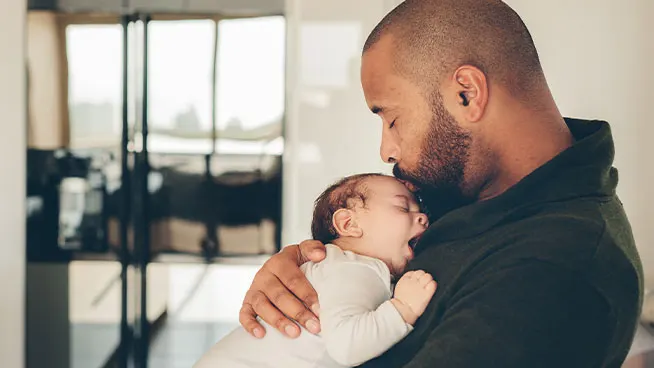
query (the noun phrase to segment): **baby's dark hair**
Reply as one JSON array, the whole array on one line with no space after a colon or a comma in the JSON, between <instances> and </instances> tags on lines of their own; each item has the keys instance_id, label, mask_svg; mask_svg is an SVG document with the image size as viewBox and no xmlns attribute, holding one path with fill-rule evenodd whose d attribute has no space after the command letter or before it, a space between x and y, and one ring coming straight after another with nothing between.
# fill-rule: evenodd
<instances>
[{"instance_id":1,"label":"baby's dark hair","mask_svg":"<svg viewBox=\"0 0 654 368\"><path fill-rule=\"evenodd\" d=\"M350 209L355 207L360 202L364 207L369 193L365 184L366 179L377 177L387 177L386 175L375 173L367 173L349 176L341 179L327 188L315 201L312 223L311 227L312 233L312 238L326 244L331 242L339 237L332 220L335 212L342 208Z\"/></svg>"}]
</instances>

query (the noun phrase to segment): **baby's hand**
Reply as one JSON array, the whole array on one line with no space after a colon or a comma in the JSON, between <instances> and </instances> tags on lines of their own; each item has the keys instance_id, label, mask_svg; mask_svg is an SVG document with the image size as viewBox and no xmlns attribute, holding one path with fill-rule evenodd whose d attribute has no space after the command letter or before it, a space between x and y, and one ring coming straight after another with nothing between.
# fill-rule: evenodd
<instances>
[{"instance_id":1,"label":"baby's hand","mask_svg":"<svg viewBox=\"0 0 654 368\"><path fill-rule=\"evenodd\" d=\"M408 272L401 277L396 286L394 297L391 301L398 310L406 322L413 325L418 318L423 314L428 304L436 290L437 285L430 274L426 273L421 270Z\"/></svg>"}]
</instances>

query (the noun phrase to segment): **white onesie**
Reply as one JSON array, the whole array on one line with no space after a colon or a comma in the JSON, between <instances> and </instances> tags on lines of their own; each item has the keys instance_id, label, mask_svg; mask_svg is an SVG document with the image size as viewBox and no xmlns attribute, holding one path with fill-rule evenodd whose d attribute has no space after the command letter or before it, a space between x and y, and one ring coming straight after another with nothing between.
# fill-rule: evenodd
<instances>
[{"instance_id":1,"label":"white onesie","mask_svg":"<svg viewBox=\"0 0 654 368\"><path fill-rule=\"evenodd\" d=\"M293 368L297 367L318 368L336 368L357 366L382 354L412 331L412 326L406 323L391 302L391 277L388 267L380 260L345 251L334 245L327 244L326 259L319 263L309 262L300 267L319 295L321 332L318 337L303 329L299 337L295 339L288 338L269 325L262 322L266 330L266 337L257 340L240 327L213 346L196 364L193 368L216 368L220 367L239 368Z\"/></svg>"}]
</instances>

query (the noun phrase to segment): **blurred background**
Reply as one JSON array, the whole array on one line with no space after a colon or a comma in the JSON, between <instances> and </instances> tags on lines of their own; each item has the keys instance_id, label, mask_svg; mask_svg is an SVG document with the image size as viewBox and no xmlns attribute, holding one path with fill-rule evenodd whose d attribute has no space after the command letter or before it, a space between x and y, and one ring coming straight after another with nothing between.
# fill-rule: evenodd
<instances>
[{"instance_id":1,"label":"blurred background","mask_svg":"<svg viewBox=\"0 0 654 368\"><path fill-rule=\"evenodd\" d=\"M5 0L0 18L0 111L3 123L0 138L0 229L5 238L0 243L0 276L4 293L0 309L0 353L7 368L191 367L203 352L237 325L241 301L258 267L282 246L308 239L313 200L330 183L341 176L361 172L390 172L378 156L380 124L365 105L359 81L360 49L371 29L399 0L11 0ZM654 177L651 118L654 78L654 2L647 0L553 0L546 2L508 0L531 30L553 93L564 116L604 119L612 123L621 178L619 193L627 210L645 268L648 287L654 287L654 202L650 193ZM639 330L626 367L654 367L654 338L650 332L654 306L647 298Z\"/></svg>"}]
</instances>

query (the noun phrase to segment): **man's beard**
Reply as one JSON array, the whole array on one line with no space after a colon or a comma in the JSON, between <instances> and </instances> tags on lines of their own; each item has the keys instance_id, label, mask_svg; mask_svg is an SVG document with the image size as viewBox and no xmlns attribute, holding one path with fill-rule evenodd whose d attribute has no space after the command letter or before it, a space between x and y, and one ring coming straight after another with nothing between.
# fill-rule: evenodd
<instances>
[{"instance_id":1,"label":"man's beard","mask_svg":"<svg viewBox=\"0 0 654 368\"><path fill-rule=\"evenodd\" d=\"M442 98L438 92L432 100L433 115L428 134L422 143L420 156L416 170L402 170L397 163L393 169L393 174L399 179L409 181L419 189L416 194L421 200L432 223L446 213L473 202L474 198L464 194L464 178L466 166L469 158L469 151L472 140L470 133L462 129L451 114L444 109Z\"/></svg>"}]
</instances>

